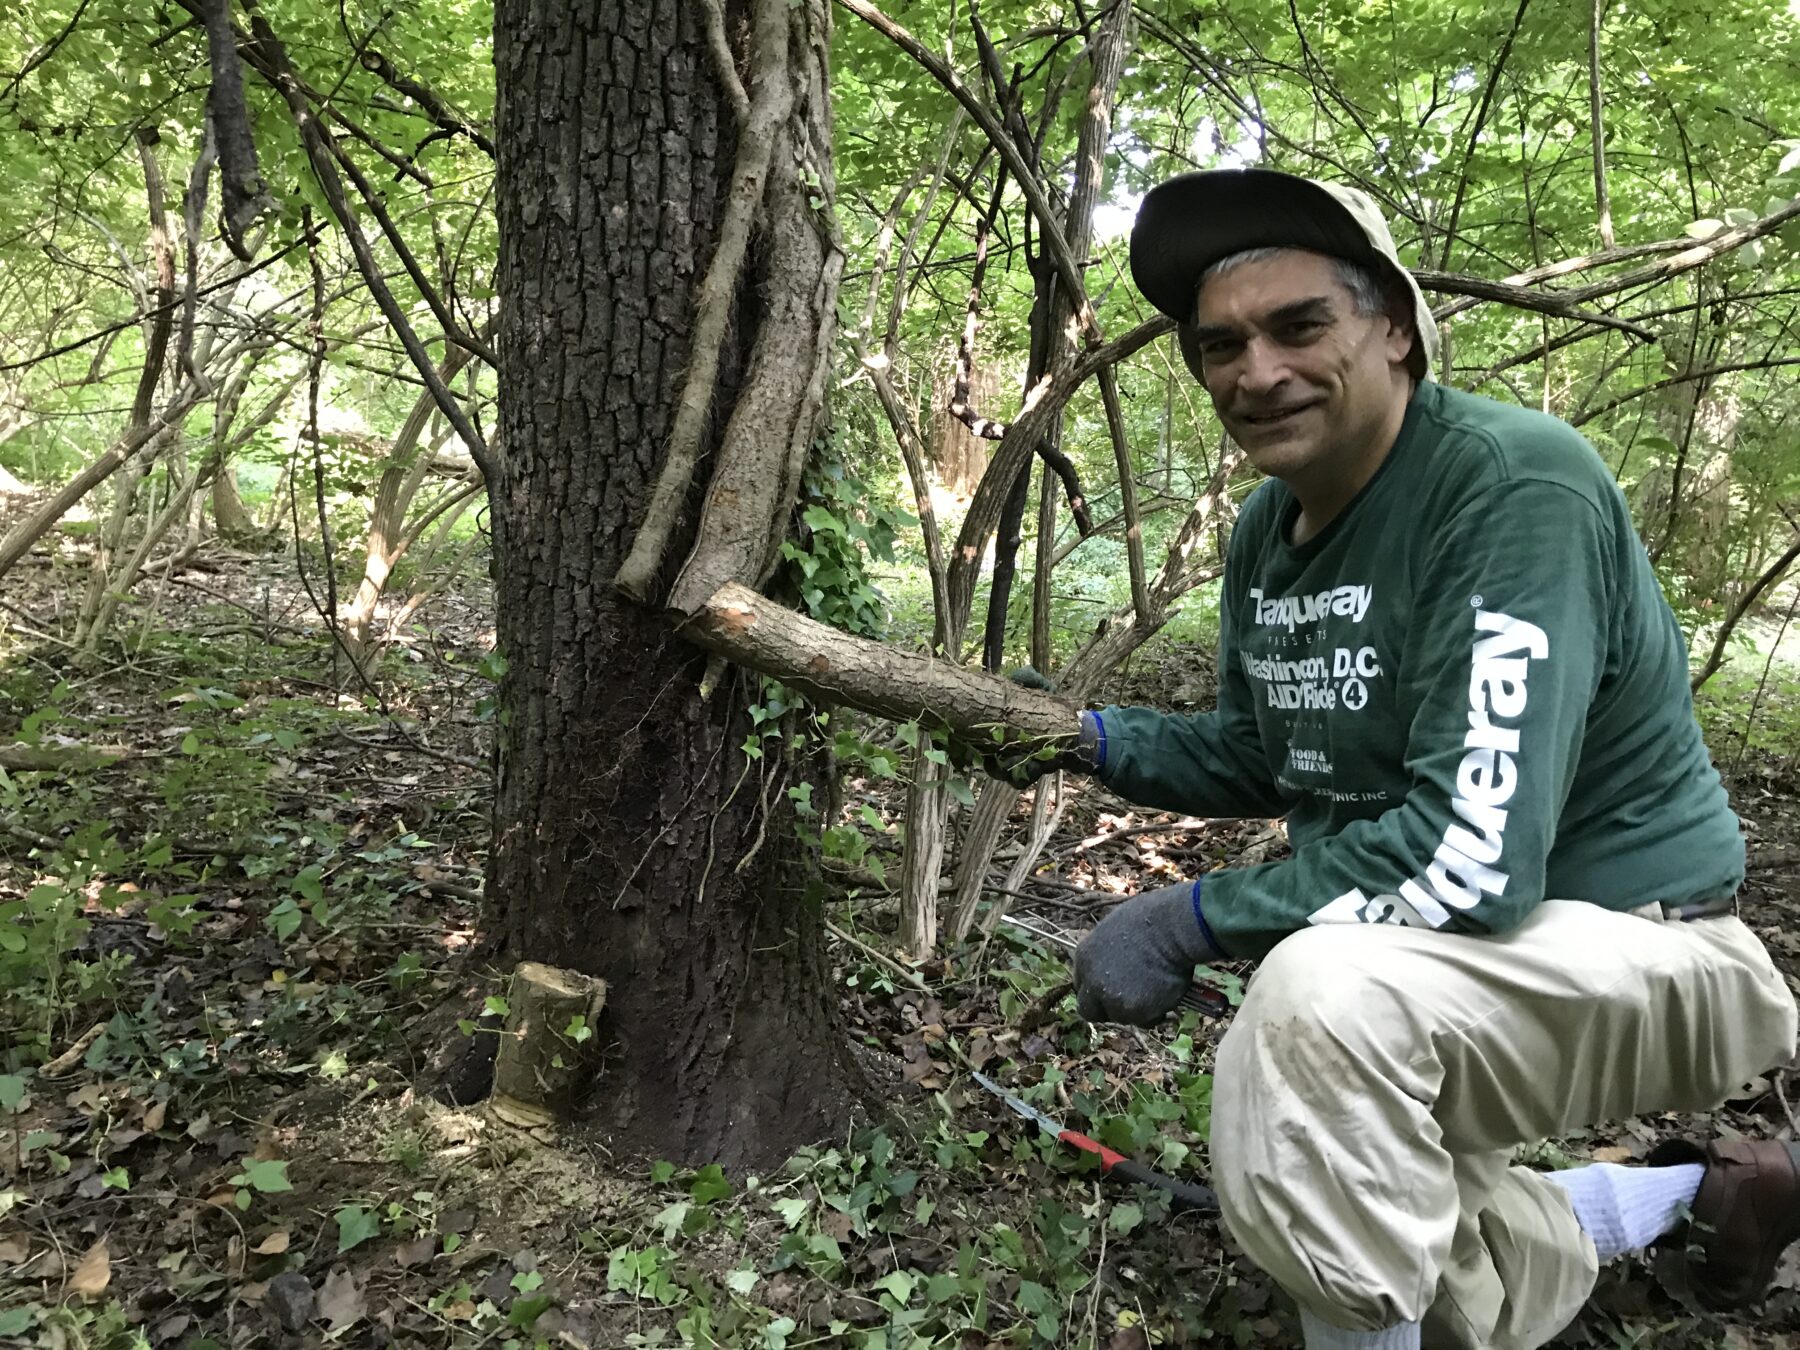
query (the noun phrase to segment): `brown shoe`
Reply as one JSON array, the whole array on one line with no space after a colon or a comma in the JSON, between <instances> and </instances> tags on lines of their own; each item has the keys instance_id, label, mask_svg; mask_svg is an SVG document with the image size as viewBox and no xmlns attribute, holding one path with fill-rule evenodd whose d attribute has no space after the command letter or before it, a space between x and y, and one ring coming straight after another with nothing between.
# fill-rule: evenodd
<instances>
[{"instance_id":1,"label":"brown shoe","mask_svg":"<svg viewBox=\"0 0 1800 1350\"><path fill-rule=\"evenodd\" d=\"M1658 1145L1645 1160L1653 1167L1702 1162L1707 1170L1691 1208L1692 1222L1683 1224L1659 1242L1656 1269L1674 1292L1687 1292L1708 1309L1737 1309L1759 1300L1768 1288L1784 1249L1800 1235L1800 1145L1775 1141L1714 1141L1703 1150L1687 1141L1671 1140Z\"/></svg>"}]
</instances>

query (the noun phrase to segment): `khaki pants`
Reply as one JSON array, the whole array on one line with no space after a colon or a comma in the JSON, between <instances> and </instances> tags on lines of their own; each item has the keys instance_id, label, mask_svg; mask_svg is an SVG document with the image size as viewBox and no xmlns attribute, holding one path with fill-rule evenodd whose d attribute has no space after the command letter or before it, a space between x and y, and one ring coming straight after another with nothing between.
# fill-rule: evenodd
<instances>
[{"instance_id":1,"label":"khaki pants","mask_svg":"<svg viewBox=\"0 0 1800 1350\"><path fill-rule=\"evenodd\" d=\"M1599 1122L1649 1111L1710 1109L1735 1087L1794 1056L1795 1001L1757 938L1735 916L1680 923L1610 912L1585 902L1551 901L1511 934L1489 939L1380 924L1310 928L1285 939L1265 958L1218 1053L1211 1144L1214 1179L1228 1227L1250 1256L1295 1298L1329 1323L1364 1329L1423 1320L1426 1346L1523 1350L1540 1345L1575 1316L1596 1280L1596 1254L1560 1188L1510 1161L1514 1147Z\"/></svg>"}]
</instances>

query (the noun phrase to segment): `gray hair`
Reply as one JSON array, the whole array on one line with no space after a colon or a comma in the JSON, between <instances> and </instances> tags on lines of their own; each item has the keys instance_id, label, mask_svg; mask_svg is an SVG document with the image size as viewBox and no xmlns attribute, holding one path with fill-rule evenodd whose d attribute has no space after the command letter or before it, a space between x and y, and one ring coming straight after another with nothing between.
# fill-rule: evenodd
<instances>
[{"instance_id":1,"label":"gray hair","mask_svg":"<svg viewBox=\"0 0 1800 1350\"><path fill-rule=\"evenodd\" d=\"M1351 294L1357 313L1364 317L1377 317L1391 314L1383 283L1370 269L1344 258L1329 257L1337 278ZM1235 253L1214 263L1203 272L1196 290L1196 300L1207 279L1225 274L1244 264L1263 261L1290 252L1302 251L1280 246L1263 246Z\"/></svg>"}]
</instances>

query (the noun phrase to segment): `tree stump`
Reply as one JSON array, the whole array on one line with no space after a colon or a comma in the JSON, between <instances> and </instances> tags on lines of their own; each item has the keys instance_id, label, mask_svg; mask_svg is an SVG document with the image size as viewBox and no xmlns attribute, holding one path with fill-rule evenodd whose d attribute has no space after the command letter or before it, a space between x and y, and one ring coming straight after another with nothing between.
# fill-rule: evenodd
<instances>
[{"instance_id":1,"label":"tree stump","mask_svg":"<svg viewBox=\"0 0 1800 1350\"><path fill-rule=\"evenodd\" d=\"M593 1062L594 1024L605 1001L606 986L602 980L570 970L532 962L521 962L515 969L509 990L507 1018L500 1036L489 1108L494 1116L509 1123L532 1129L554 1123L566 1110L587 1077Z\"/></svg>"}]
</instances>

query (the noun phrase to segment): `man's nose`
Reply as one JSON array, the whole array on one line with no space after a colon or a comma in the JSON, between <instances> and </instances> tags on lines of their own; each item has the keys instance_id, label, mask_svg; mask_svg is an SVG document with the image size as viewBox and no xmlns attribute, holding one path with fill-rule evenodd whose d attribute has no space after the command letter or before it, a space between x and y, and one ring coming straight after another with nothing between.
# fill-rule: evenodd
<instances>
[{"instance_id":1,"label":"man's nose","mask_svg":"<svg viewBox=\"0 0 1800 1350\"><path fill-rule=\"evenodd\" d=\"M1238 384L1244 392L1254 394L1268 393L1278 387L1290 374L1286 351L1281 345L1260 334L1254 336L1246 343L1240 367Z\"/></svg>"}]
</instances>

